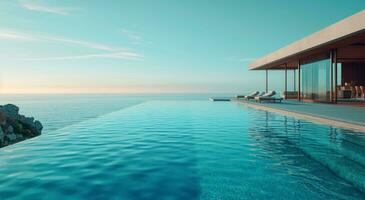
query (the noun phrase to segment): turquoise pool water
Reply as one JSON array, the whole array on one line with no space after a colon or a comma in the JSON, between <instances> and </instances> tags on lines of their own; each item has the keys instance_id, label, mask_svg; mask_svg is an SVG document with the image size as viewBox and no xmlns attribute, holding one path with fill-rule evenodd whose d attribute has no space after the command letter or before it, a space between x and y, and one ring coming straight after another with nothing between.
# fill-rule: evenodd
<instances>
[{"instance_id":1,"label":"turquoise pool water","mask_svg":"<svg viewBox=\"0 0 365 200\"><path fill-rule=\"evenodd\" d=\"M364 199L365 167L365 138L363 134L315 124L249 108L229 102L186 101L152 101L134 104L117 111L87 120L17 144L0 149L0 193L2 199L163 199Z\"/></svg>"},{"instance_id":2,"label":"turquoise pool water","mask_svg":"<svg viewBox=\"0 0 365 200\"><path fill-rule=\"evenodd\" d=\"M8 95L0 94L0 104L5 104L10 103L15 104L20 107L20 112L28 116L33 116L42 122L44 126L43 134L52 134L52 131L77 123L103 115L134 105L148 101L155 100L206 100L211 96L221 95L224 96L232 96L232 94L44 94L36 95L32 94L28 95Z\"/></svg>"}]
</instances>

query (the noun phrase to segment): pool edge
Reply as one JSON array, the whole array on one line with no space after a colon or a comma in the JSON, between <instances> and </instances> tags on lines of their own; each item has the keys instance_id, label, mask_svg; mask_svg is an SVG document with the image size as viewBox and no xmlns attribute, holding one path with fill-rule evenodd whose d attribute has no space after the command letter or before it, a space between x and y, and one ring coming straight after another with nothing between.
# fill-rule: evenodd
<instances>
[{"instance_id":1,"label":"pool edge","mask_svg":"<svg viewBox=\"0 0 365 200\"><path fill-rule=\"evenodd\" d=\"M360 132L365 134L365 126L360 125L348 122L341 121L339 120L331 119L320 116L316 116L297 112L285 110L284 109L274 108L268 106L255 104L249 102L241 101L231 101L239 104L243 104L255 109L263 110L265 111L277 113L283 115L294 117L298 119L306 120L317 124L323 124L339 128L345 129L349 129L355 131Z\"/></svg>"}]
</instances>

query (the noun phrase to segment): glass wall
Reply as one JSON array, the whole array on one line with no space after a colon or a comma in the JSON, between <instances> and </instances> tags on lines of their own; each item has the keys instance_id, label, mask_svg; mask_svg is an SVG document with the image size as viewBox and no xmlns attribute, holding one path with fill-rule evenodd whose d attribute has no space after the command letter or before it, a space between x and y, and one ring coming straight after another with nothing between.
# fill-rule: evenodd
<instances>
[{"instance_id":1,"label":"glass wall","mask_svg":"<svg viewBox=\"0 0 365 200\"><path fill-rule=\"evenodd\" d=\"M341 86L342 84L342 65L341 63L337 63L337 77L334 78L337 78L337 86ZM336 82L336 80L333 81Z\"/></svg>"},{"instance_id":2,"label":"glass wall","mask_svg":"<svg viewBox=\"0 0 365 200\"><path fill-rule=\"evenodd\" d=\"M330 68L331 66L329 58L323 59L307 63L301 65L301 95L302 99L306 100L310 100L324 102L330 102L330 89L331 79Z\"/></svg>"}]
</instances>

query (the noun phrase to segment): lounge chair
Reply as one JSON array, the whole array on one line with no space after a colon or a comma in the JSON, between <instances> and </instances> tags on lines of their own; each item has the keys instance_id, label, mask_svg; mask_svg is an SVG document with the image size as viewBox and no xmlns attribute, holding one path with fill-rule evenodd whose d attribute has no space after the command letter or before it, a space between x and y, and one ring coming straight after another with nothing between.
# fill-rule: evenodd
<instances>
[{"instance_id":1,"label":"lounge chair","mask_svg":"<svg viewBox=\"0 0 365 200\"><path fill-rule=\"evenodd\" d=\"M361 90L359 86L355 86L355 98L361 97Z\"/></svg>"},{"instance_id":2,"label":"lounge chair","mask_svg":"<svg viewBox=\"0 0 365 200\"><path fill-rule=\"evenodd\" d=\"M255 91L250 94L248 95L236 95L236 97L237 99L242 98L246 98L248 96L255 96L259 94L259 91Z\"/></svg>"},{"instance_id":3,"label":"lounge chair","mask_svg":"<svg viewBox=\"0 0 365 200\"><path fill-rule=\"evenodd\" d=\"M269 92L264 94L264 95L256 97L255 96L255 100L261 103L263 101L277 102L278 100L281 104L281 101L284 99L280 97L274 97L275 94L276 96L276 92L274 91L269 91Z\"/></svg>"},{"instance_id":4,"label":"lounge chair","mask_svg":"<svg viewBox=\"0 0 365 200\"><path fill-rule=\"evenodd\" d=\"M257 97L263 96L265 93L266 92L260 92L262 93L258 93L255 95L249 95L245 97L246 100L255 99Z\"/></svg>"}]
</instances>

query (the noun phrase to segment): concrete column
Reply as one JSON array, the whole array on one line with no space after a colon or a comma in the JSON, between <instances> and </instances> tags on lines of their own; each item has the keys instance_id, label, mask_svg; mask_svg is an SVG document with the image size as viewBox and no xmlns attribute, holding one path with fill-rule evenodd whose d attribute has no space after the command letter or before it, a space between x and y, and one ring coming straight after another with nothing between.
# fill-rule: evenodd
<instances>
[{"instance_id":1,"label":"concrete column","mask_svg":"<svg viewBox=\"0 0 365 200\"><path fill-rule=\"evenodd\" d=\"M268 70L266 67L266 89L265 90L267 94L268 91Z\"/></svg>"},{"instance_id":2,"label":"concrete column","mask_svg":"<svg viewBox=\"0 0 365 200\"><path fill-rule=\"evenodd\" d=\"M285 63L285 81L284 96L286 100L287 98L287 93L286 95L287 91L287 63Z\"/></svg>"},{"instance_id":3,"label":"concrete column","mask_svg":"<svg viewBox=\"0 0 365 200\"><path fill-rule=\"evenodd\" d=\"M333 78L333 50L330 50L330 102L333 103L333 98L334 100L333 93L334 93L333 90L334 85L333 81L334 83Z\"/></svg>"},{"instance_id":4,"label":"concrete column","mask_svg":"<svg viewBox=\"0 0 365 200\"><path fill-rule=\"evenodd\" d=\"M293 72L293 77L294 85L293 90L296 91L296 69L293 70L294 74Z\"/></svg>"},{"instance_id":5,"label":"concrete column","mask_svg":"<svg viewBox=\"0 0 365 200\"><path fill-rule=\"evenodd\" d=\"M337 74L337 49L334 49L334 55L333 59L334 57L333 61L334 65L333 63L334 67L334 78L335 76L334 81L334 103L337 103L337 80L338 82L337 77L338 79Z\"/></svg>"},{"instance_id":6,"label":"concrete column","mask_svg":"<svg viewBox=\"0 0 365 200\"><path fill-rule=\"evenodd\" d=\"M302 100L301 99L301 83L300 85L301 79L301 72L300 74L301 63L299 59L298 62L298 101Z\"/></svg>"}]
</instances>

